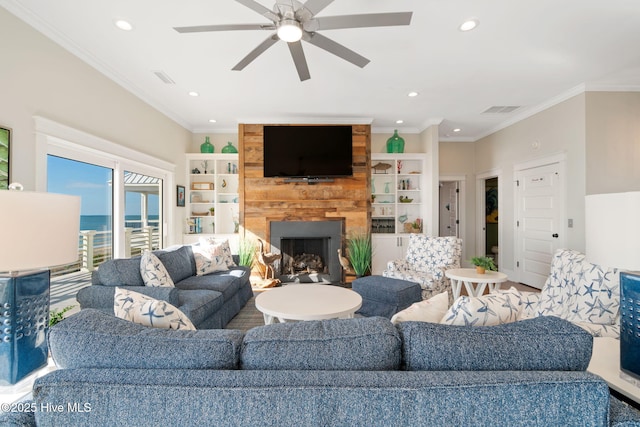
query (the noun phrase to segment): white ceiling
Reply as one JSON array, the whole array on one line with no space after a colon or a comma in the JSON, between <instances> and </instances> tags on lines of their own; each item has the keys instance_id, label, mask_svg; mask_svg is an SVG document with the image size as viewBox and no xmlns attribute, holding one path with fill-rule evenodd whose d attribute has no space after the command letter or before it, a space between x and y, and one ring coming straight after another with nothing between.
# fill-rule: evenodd
<instances>
[{"instance_id":1,"label":"white ceiling","mask_svg":"<svg viewBox=\"0 0 640 427\"><path fill-rule=\"evenodd\" d=\"M310 44L303 44L312 79L300 82L285 42L279 42L240 72L230 69L271 33L264 31L244 31L179 34L172 27L211 24L270 23L266 19L234 0L0 0L0 4L192 132L236 132L238 123L371 123L374 131L389 132L396 127L405 132L419 132L433 123L440 123L441 140L474 141L583 90L640 90L640 0L336 0L317 16L413 11L411 26L328 30L321 33L372 60L363 70ZM481 24L471 32L460 32L457 27L468 17L476 17ZM509 114L482 114L491 106L521 106ZM113 23L116 18L125 18L135 26L129 33L116 28ZM168 85L160 81L152 71L163 71L176 83ZM271 10L275 0L256 0ZM409 91L419 91L419 97L408 98ZM189 97L188 91L198 91L200 97Z\"/></svg>"}]
</instances>

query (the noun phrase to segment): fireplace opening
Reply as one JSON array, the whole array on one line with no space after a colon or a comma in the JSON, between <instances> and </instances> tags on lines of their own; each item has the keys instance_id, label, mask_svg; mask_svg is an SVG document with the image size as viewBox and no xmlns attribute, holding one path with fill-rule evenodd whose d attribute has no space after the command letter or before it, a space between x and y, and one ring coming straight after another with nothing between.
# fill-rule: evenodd
<instances>
[{"instance_id":1,"label":"fireplace opening","mask_svg":"<svg viewBox=\"0 0 640 427\"><path fill-rule=\"evenodd\" d=\"M342 271L338 261L337 252L342 243L342 221L270 221L271 234L270 238L273 251L281 254L282 258L274 265L275 275L284 283L340 283L342 278Z\"/></svg>"},{"instance_id":2,"label":"fireplace opening","mask_svg":"<svg viewBox=\"0 0 640 427\"><path fill-rule=\"evenodd\" d=\"M281 264L282 274L294 278L297 276L307 274L328 274L328 266L326 262L329 245L329 238L282 238L281 243L282 262Z\"/></svg>"}]
</instances>

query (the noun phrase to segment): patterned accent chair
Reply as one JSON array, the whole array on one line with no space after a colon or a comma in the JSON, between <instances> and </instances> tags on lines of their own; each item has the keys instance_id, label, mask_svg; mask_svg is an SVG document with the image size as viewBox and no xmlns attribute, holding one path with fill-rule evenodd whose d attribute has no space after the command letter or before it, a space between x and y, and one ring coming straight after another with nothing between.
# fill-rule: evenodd
<instances>
[{"instance_id":1,"label":"patterned accent chair","mask_svg":"<svg viewBox=\"0 0 640 427\"><path fill-rule=\"evenodd\" d=\"M383 276L418 283L422 289L422 298L427 299L437 294L448 291L450 304L453 298L450 281L445 275L445 270L460 267L462 248L462 240L455 237L432 237L422 234L410 234L405 260L395 260L388 262L387 268L383 272Z\"/></svg>"},{"instance_id":2,"label":"patterned accent chair","mask_svg":"<svg viewBox=\"0 0 640 427\"><path fill-rule=\"evenodd\" d=\"M577 251L565 249L558 249L554 255L551 265L550 273L540 293L522 292L522 311L520 315L520 319L542 316L556 316L569 321L581 327L589 332L594 336L605 336L619 338L620 330L620 294L619 269L609 268L590 263L586 259L585 255Z\"/></svg>"}]
</instances>

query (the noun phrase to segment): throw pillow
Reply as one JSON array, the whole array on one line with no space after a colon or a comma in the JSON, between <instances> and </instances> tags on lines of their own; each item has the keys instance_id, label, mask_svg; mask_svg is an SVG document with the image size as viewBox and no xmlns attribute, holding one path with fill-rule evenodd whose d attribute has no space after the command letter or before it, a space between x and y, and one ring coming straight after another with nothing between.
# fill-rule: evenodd
<instances>
[{"instance_id":1,"label":"throw pillow","mask_svg":"<svg viewBox=\"0 0 640 427\"><path fill-rule=\"evenodd\" d=\"M198 240L201 246L213 246L213 253L217 256L223 256L227 267L232 267L237 264L234 263L228 239L217 239L213 237L202 237Z\"/></svg>"},{"instance_id":2,"label":"throw pillow","mask_svg":"<svg viewBox=\"0 0 640 427\"><path fill-rule=\"evenodd\" d=\"M443 317L440 323L453 325L482 326L489 326L515 322L518 318L521 306L519 291L515 287L507 291L500 291L477 297L472 297L464 296L457 299L452 306Z\"/></svg>"},{"instance_id":3,"label":"throw pillow","mask_svg":"<svg viewBox=\"0 0 640 427\"><path fill-rule=\"evenodd\" d=\"M188 317L177 308L165 301L154 299L136 292L130 291L116 287L114 299L114 313L116 317L147 326L157 328L189 330L195 330L195 327Z\"/></svg>"},{"instance_id":4,"label":"throw pillow","mask_svg":"<svg viewBox=\"0 0 640 427\"><path fill-rule=\"evenodd\" d=\"M213 246L209 245L204 246L201 245L192 247L196 266L196 275L200 276L219 271L227 271L228 269L225 257L222 255L216 255L216 251Z\"/></svg>"},{"instance_id":5,"label":"throw pillow","mask_svg":"<svg viewBox=\"0 0 640 427\"><path fill-rule=\"evenodd\" d=\"M175 285L163 264L156 255L149 251L145 251L141 257L140 262L140 272L145 286L158 287L174 287Z\"/></svg>"},{"instance_id":6,"label":"throw pillow","mask_svg":"<svg viewBox=\"0 0 640 427\"><path fill-rule=\"evenodd\" d=\"M397 313L391 318L391 323L396 324L408 321L417 321L439 323L447 311L448 309L448 292L445 291L430 298L413 304L409 307Z\"/></svg>"}]
</instances>

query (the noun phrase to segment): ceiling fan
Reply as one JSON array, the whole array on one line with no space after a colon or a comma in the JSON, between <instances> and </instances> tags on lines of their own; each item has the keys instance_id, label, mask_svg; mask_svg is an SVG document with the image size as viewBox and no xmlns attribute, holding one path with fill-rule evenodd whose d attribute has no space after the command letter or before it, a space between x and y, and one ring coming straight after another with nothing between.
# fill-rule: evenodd
<instances>
[{"instance_id":1,"label":"ceiling fan","mask_svg":"<svg viewBox=\"0 0 640 427\"><path fill-rule=\"evenodd\" d=\"M287 42L292 57L301 81L309 79L310 75L301 40L325 50L361 68L367 65L370 61L357 53L319 33L320 30L409 25L412 17L412 12L382 13L316 17L316 15L330 5L334 0L308 0L303 4L296 0L278 0L271 10L253 0L235 0L239 3L255 11L271 21L267 24L245 24L211 25L180 27L173 28L181 33L246 30L264 30L275 31L237 64L232 69L238 71L242 70L264 52L280 40Z\"/></svg>"}]
</instances>

